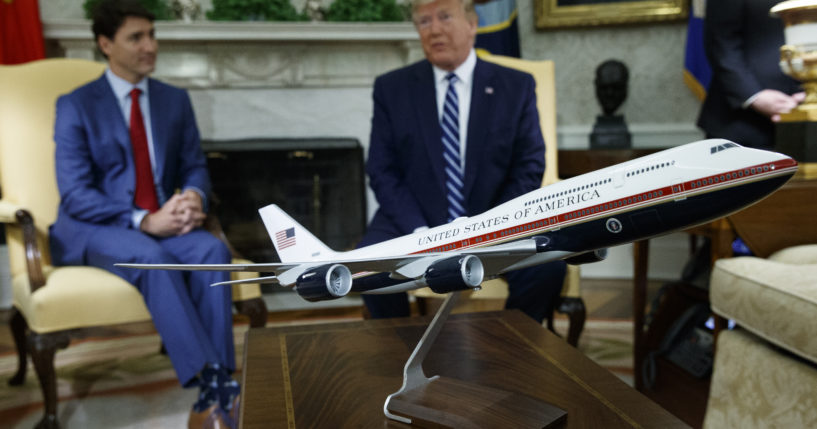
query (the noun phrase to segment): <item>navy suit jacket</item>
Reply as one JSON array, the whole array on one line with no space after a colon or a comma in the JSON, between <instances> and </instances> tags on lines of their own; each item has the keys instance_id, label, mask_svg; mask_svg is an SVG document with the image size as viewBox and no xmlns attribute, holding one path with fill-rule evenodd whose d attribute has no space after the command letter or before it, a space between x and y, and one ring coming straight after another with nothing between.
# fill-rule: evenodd
<instances>
[{"instance_id":1,"label":"navy suit jacket","mask_svg":"<svg viewBox=\"0 0 817 429\"><path fill-rule=\"evenodd\" d=\"M432 65L425 60L377 77L374 86L374 110L367 168L371 186L376 196L379 206L360 245L367 245L406 234L421 226L432 227L446 223L447 211L443 152ZM540 187L544 169L544 142L540 128L535 93L535 82L529 74L479 60L475 65L466 145L464 187L467 215L475 215L520 195Z\"/></svg>"},{"instance_id":2,"label":"navy suit jacket","mask_svg":"<svg viewBox=\"0 0 817 429\"><path fill-rule=\"evenodd\" d=\"M52 256L55 263L61 265L84 264L84 252L88 236L96 231L100 225L132 228L132 213L136 208L133 202L135 186L135 173L129 129L110 85L104 75L57 100L55 129L57 182L61 200L56 221L50 231ZM186 91L149 78L148 89L155 158L160 173L162 194L172 196L175 190L193 186L208 195L211 189L205 159L201 150L198 131L189 97Z\"/></svg>"},{"instance_id":3,"label":"navy suit jacket","mask_svg":"<svg viewBox=\"0 0 817 429\"><path fill-rule=\"evenodd\" d=\"M712 80L697 123L709 136L729 139L746 146L768 148L774 145L774 127L769 118L749 108L741 108L742 104L751 96L764 89L776 89L788 94L793 94L799 90L798 83L784 74L779 67L779 49L784 43L783 23L781 19L769 16L769 10L780 0L719 0L707 2L706 17L704 23L704 38L707 56L713 71Z\"/></svg>"}]
</instances>

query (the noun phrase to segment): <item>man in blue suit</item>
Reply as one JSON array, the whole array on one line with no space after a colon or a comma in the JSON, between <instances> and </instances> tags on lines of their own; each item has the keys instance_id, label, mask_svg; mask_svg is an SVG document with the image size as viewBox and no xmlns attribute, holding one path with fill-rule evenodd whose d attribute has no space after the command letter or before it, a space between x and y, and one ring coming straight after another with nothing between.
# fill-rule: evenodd
<instances>
[{"instance_id":1,"label":"man in blue suit","mask_svg":"<svg viewBox=\"0 0 817 429\"><path fill-rule=\"evenodd\" d=\"M229 375L235 369L231 308L231 291L229 287L210 288L211 283L227 280L225 273L203 272L144 271L113 267L116 262L151 263L229 263L231 258L227 246L202 228L210 183L190 100L185 91L148 78L154 69L157 52L152 15L137 1L102 1L93 13L93 30L98 47L108 60L109 67L101 77L58 99L55 129L57 182L61 198L57 220L51 227L51 249L55 264L97 266L121 276L140 290L182 385L200 387L201 393L191 412L190 427L201 428L206 420L224 422L239 392L239 386Z\"/></svg>"},{"instance_id":2,"label":"man in blue suit","mask_svg":"<svg viewBox=\"0 0 817 429\"><path fill-rule=\"evenodd\" d=\"M707 138L725 138L747 146L769 149L774 146L774 122L778 121L780 113L787 113L805 99L796 80L784 75L779 66L780 48L784 43L783 23L779 18L771 17L768 11L780 0L712 0L707 2L704 24L704 39L707 58L712 68L712 80L700 112L697 124L706 134Z\"/></svg>"},{"instance_id":3,"label":"man in blue suit","mask_svg":"<svg viewBox=\"0 0 817 429\"><path fill-rule=\"evenodd\" d=\"M544 145L536 106L535 83L531 75L478 60L473 48L478 20L472 0L416 0L412 5L412 16L427 59L378 77L374 85L374 107L367 172L379 206L359 246L365 246L448 222L457 217L477 214L539 187L544 173ZM505 307L520 309L539 322L552 315L554 303L561 289L566 266L560 261L507 274L510 293ZM364 300L373 318L409 316L409 308L406 293L387 295L364 295Z\"/></svg>"}]
</instances>

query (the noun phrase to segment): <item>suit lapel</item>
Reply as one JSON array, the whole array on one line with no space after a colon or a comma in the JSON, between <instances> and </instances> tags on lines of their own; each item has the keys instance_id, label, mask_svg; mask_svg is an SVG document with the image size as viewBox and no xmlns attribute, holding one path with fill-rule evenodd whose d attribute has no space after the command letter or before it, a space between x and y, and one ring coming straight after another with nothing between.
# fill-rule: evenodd
<instances>
[{"instance_id":1,"label":"suit lapel","mask_svg":"<svg viewBox=\"0 0 817 429\"><path fill-rule=\"evenodd\" d=\"M482 159L485 145L491 143L485 141L487 132L486 124L490 123L495 104L493 100L492 72L483 61L478 59L474 70L466 147L465 178L463 191L467 202L480 168L479 164Z\"/></svg>"},{"instance_id":2,"label":"suit lapel","mask_svg":"<svg viewBox=\"0 0 817 429\"><path fill-rule=\"evenodd\" d=\"M154 171L159 172L159 178L165 178L164 170L166 158L164 155L167 147L168 124L165 116L159 114L162 104L162 96L161 89L153 79L148 79L148 88L152 136L154 153L156 165Z\"/></svg>"},{"instance_id":3,"label":"suit lapel","mask_svg":"<svg viewBox=\"0 0 817 429\"><path fill-rule=\"evenodd\" d=\"M445 188L445 181L444 164L442 156L441 129L438 118L435 83L432 68L430 62L424 61L415 70L415 78L412 83L413 87L411 93L415 94L414 107L418 119L417 123L422 142L426 147L435 177L440 190L444 192Z\"/></svg>"},{"instance_id":4,"label":"suit lapel","mask_svg":"<svg viewBox=\"0 0 817 429\"><path fill-rule=\"evenodd\" d=\"M100 78L93 83L93 90L99 102L97 105L99 117L105 123L112 124L114 133L115 143L121 146L128 160L132 160L132 146L130 140L129 125L125 120L118 100L104 74Z\"/></svg>"}]
</instances>

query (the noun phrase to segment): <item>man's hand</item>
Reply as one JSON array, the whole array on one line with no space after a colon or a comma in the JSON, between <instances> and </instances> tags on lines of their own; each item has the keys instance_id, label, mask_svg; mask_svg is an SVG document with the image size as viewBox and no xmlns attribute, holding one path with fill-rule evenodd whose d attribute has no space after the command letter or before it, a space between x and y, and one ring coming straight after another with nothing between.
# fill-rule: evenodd
<instances>
[{"instance_id":1,"label":"man's hand","mask_svg":"<svg viewBox=\"0 0 817 429\"><path fill-rule=\"evenodd\" d=\"M177 209L182 219L184 225L179 235L185 234L189 232L193 229L202 225L207 215L203 211L203 205L201 197L198 193L189 189L181 194L180 203Z\"/></svg>"},{"instance_id":2,"label":"man's hand","mask_svg":"<svg viewBox=\"0 0 817 429\"><path fill-rule=\"evenodd\" d=\"M149 214L144 217L140 226L141 230L149 234L160 237L166 237L174 235L183 235L202 224L206 216L203 212L201 197L194 191L188 190L181 194L174 194L158 211Z\"/></svg>"},{"instance_id":3,"label":"man's hand","mask_svg":"<svg viewBox=\"0 0 817 429\"><path fill-rule=\"evenodd\" d=\"M765 89L760 92L750 105L753 109L762 114L769 117L774 122L779 122L781 114L789 112L805 99L805 92L797 93L791 96L779 91L770 89Z\"/></svg>"}]
</instances>

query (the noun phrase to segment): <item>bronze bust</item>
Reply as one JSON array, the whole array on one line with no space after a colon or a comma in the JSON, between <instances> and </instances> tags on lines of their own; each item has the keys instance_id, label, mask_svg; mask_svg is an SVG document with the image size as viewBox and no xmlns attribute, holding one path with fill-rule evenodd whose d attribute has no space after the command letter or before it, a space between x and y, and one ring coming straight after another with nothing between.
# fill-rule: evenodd
<instances>
[{"instance_id":1,"label":"bronze bust","mask_svg":"<svg viewBox=\"0 0 817 429\"><path fill-rule=\"evenodd\" d=\"M611 148L629 148L631 144L631 136L624 121L623 115L614 115L615 111L623 104L627 97L629 74L627 66L623 63L617 60L610 59L603 62L596 68L595 87L596 96L604 114L598 116L594 125L592 134L590 136L590 147L594 149Z\"/></svg>"}]
</instances>

